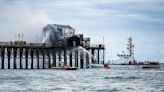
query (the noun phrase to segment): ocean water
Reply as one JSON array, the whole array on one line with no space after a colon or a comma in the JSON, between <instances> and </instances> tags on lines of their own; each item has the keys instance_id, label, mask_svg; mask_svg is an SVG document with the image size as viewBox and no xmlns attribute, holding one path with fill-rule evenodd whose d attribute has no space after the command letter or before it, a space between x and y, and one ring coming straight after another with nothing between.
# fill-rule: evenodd
<instances>
[{"instance_id":1,"label":"ocean water","mask_svg":"<svg viewBox=\"0 0 164 92\"><path fill-rule=\"evenodd\" d=\"M6 70L0 70L0 92L164 92L164 65L162 64L160 69L141 69L134 66L111 66L111 69L80 69L76 71L56 70L51 69L41 70L36 70L38 69L32 70L10 70L4 69Z\"/></svg>"}]
</instances>

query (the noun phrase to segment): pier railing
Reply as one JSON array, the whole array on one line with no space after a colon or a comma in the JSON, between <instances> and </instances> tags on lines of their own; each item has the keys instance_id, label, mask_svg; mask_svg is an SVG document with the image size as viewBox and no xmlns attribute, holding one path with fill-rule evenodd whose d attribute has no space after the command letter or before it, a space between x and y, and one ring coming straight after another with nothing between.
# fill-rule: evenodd
<instances>
[{"instance_id":1,"label":"pier railing","mask_svg":"<svg viewBox=\"0 0 164 92\"><path fill-rule=\"evenodd\" d=\"M52 44L48 43L27 43L24 41L17 41L11 42L13 41L9 42L1 42L0 40L0 46L3 47L3 46L8 47L48 47L46 48L51 47L53 47ZM83 47L87 49L93 48L94 49L99 49L97 48L101 49L105 49L105 45L103 44L94 44L94 45Z\"/></svg>"},{"instance_id":2,"label":"pier railing","mask_svg":"<svg viewBox=\"0 0 164 92\"><path fill-rule=\"evenodd\" d=\"M29 47L44 47L42 46L47 47L52 47L52 45L47 43L27 43L24 41L19 41L11 42L13 41L9 42L0 42L0 46L19 46L26 47L24 46Z\"/></svg>"}]
</instances>

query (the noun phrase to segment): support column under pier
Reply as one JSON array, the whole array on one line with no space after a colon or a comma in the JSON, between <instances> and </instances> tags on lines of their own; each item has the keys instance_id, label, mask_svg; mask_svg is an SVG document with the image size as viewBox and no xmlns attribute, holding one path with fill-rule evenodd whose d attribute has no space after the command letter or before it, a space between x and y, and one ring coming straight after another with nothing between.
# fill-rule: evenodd
<instances>
[{"instance_id":1,"label":"support column under pier","mask_svg":"<svg viewBox=\"0 0 164 92\"><path fill-rule=\"evenodd\" d=\"M23 52L23 48L19 48L19 52L20 62L20 69L22 69L22 60Z\"/></svg>"},{"instance_id":2,"label":"support column under pier","mask_svg":"<svg viewBox=\"0 0 164 92\"><path fill-rule=\"evenodd\" d=\"M105 49L103 49L103 65L105 61Z\"/></svg>"},{"instance_id":3,"label":"support column under pier","mask_svg":"<svg viewBox=\"0 0 164 92\"><path fill-rule=\"evenodd\" d=\"M7 51L8 63L8 69L12 68L10 66L11 54L12 48L9 48L8 46Z\"/></svg>"},{"instance_id":4,"label":"support column under pier","mask_svg":"<svg viewBox=\"0 0 164 92\"><path fill-rule=\"evenodd\" d=\"M75 67L78 67L78 51L75 51Z\"/></svg>"},{"instance_id":5,"label":"support column under pier","mask_svg":"<svg viewBox=\"0 0 164 92\"><path fill-rule=\"evenodd\" d=\"M58 59L59 67L61 67L61 50L58 50Z\"/></svg>"},{"instance_id":6,"label":"support column under pier","mask_svg":"<svg viewBox=\"0 0 164 92\"><path fill-rule=\"evenodd\" d=\"M28 69L28 58L29 48L25 48L25 68Z\"/></svg>"},{"instance_id":7,"label":"support column under pier","mask_svg":"<svg viewBox=\"0 0 164 92\"><path fill-rule=\"evenodd\" d=\"M100 59L100 49L98 49L97 52L97 62L99 65L100 61L99 63Z\"/></svg>"},{"instance_id":8,"label":"support column under pier","mask_svg":"<svg viewBox=\"0 0 164 92\"><path fill-rule=\"evenodd\" d=\"M55 67L56 67L56 50L54 49L53 48L52 53L53 61L52 66Z\"/></svg>"},{"instance_id":9,"label":"support column under pier","mask_svg":"<svg viewBox=\"0 0 164 92\"><path fill-rule=\"evenodd\" d=\"M13 48L14 60L14 64L13 69L17 69L17 65L16 61L17 57L17 48Z\"/></svg>"},{"instance_id":10,"label":"support column under pier","mask_svg":"<svg viewBox=\"0 0 164 92\"><path fill-rule=\"evenodd\" d=\"M42 67L43 65L43 69L45 69L45 51L44 50L46 49L42 49L41 51L42 53L43 61L42 65L43 63Z\"/></svg>"},{"instance_id":11,"label":"support column under pier","mask_svg":"<svg viewBox=\"0 0 164 92\"><path fill-rule=\"evenodd\" d=\"M65 48L64 51L64 65L67 65L67 52Z\"/></svg>"},{"instance_id":12,"label":"support column under pier","mask_svg":"<svg viewBox=\"0 0 164 92\"><path fill-rule=\"evenodd\" d=\"M31 48L30 52L31 58L31 69L33 69L33 63L34 53L34 49Z\"/></svg>"},{"instance_id":13,"label":"support column under pier","mask_svg":"<svg viewBox=\"0 0 164 92\"><path fill-rule=\"evenodd\" d=\"M5 56L4 58L5 54L5 48L3 46L1 49L1 69L4 69L4 60Z\"/></svg>"},{"instance_id":14,"label":"support column under pier","mask_svg":"<svg viewBox=\"0 0 164 92\"><path fill-rule=\"evenodd\" d=\"M69 57L70 68L71 66L72 68L72 58L73 60L72 56L72 52L70 52Z\"/></svg>"},{"instance_id":15,"label":"support column under pier","mask_svg":"<svg viewBox=\"0 0 164 92\"><path fill-rule=\"evenodd\" d=\"M36 51L37 63L37 69L39 69L39 52L40 52L38 48Z\"/></svg>"},{"instance_id":16,"label":"support column under pier","mask_svg":"<svg viewBox=\"0 0 164 92\"><path fill-rule=\"evenodd\" d=\"M86 53L86 68L89 68L89 55L90 54Z\"/></svg>"},{"instance_id":17,"label":"support column under pier","mask_svg":"<svg viewBox=\"0 0 164 92\"><path fill-rule=\"evenodd\" d=\"M91 58L92 63L96 63L95 59L94 61L95 57L94 59L95 51L94 49L91 49L91 54L94 56L92 57Z\"/></svg>"},{"instance_id":18,"label":"support column under pier","mask_svg":"<svg viewBox=\"0 0 164 92\"><path fill-rule=\"evenodd\" d=\"M80 68L84 68L84 53L80 53Z\"/></svg>"},{"instance_id":19,"label":"support column under pier","mask_svg":"<svg viewBox=\"0 0 164 92\"><path fill-rule=\"evenodd\" d=\"M51 68L51 58L50 53L50 49L45 50L47 51L48 63L48 68Z\"/></svg>"}]
</instances>

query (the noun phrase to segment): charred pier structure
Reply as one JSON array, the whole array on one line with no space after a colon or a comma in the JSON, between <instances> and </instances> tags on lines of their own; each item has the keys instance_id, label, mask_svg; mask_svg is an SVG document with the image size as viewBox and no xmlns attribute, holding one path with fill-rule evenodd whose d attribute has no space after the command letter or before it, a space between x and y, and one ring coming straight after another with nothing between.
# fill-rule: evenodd
<instances>
[{"instance_id":1,"label":"charred pier structure","mask_svg":"<svg viewBox=\"0 0 164 92\"><path fill-rule=\"evenodd\" d=\"M43 28L43 35L44 35L42 43L26 43L24 40L20 41L20 40L12 42L0 42L0 68L3 69L49 69L53 67L63 67L63 65L67 65L73 67L85 68L89 68L90 63L104 64L104 54L105 48L103 44L95 45L94 46L90 45L90 38L84 38L82 34L78 34L78 35L75 34L75 30L71 27L67 25L48 24L48 25ZM79 48L82 48L83 51L79 50Z\"/></svg>"},{"instance_id":2,"label":"charred pier structure","mask_svg":"<svg viewBox=\"0 0 164 92\"><path fill-rule=\"evenodd\" d=\"M71 48L63 47L54 47L47 45L49 44L30 43L26 43L26 45L16 45L12 43L8 42L0 42L0 68L3 69L48 69L52 67L62 67L62 61L64 65L68 65L72 67L87 68L89 68L89 64L92 63L93 59L88 53L84 53L80 51L76 50L72 52L72 51L68 50ZM104 59L100 57L103 57L103 51L105 50L104 45L96 45L98 46L86 47L86 48L88 51L93 53L93 55L97 56L97 61L96 63L104 63ZM102 52L100 56L100 51ZM101 59L101 62L100 61Z\"/></svg>"}]
</instances>

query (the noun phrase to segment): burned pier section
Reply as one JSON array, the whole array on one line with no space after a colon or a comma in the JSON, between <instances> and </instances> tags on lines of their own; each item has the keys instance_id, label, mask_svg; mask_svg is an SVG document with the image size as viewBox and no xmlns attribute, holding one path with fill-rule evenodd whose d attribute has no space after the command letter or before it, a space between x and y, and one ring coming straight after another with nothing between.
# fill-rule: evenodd
<instances>
[{"instance_id":1,"label":"burned pier section","mask_svg":"<svg viewBox=\"0 0 164 92\"><path fill-rule=\"evenodd\" d=\"M102 44L94 45L90 45L90 38L86 38L81 34L75 35L75 30L71 27L67 25L48 24L45 28L44 26L43 33L44 35L42 43L28 43L25 41L4 42L0 42L0 69L50 69L54 67L58 68L59 67L69 66L72 67L77 67L82 69L85 68L89 68L89 65L93 63L100 64L104 64L104 56L105 46Z\"/></svg>"},{"instance_id":2,"label":"burned pier section","mask_svg":"<svg viewBox=\"0 0 164 92\"><path fill-rule=\"evenodd\" d=\"M88 68L89 65L93 59L89 54L78 50L72 51L74 52L70 51L69 50L67 47L53 47L47 46L44 44L40 44L37 46L34 45L35 43L32 45L29 45L33 43L27 43L25 46L18 47L20 46L13 45L7 42L0 42L0 65L1 63L0 68L3 69L48 69L52 67L61 67L63 66L62 63L65 65L72 66L70 67ZM106 49L101 45L102 46L89 47L86 48L88 52L93 51L99 51L97 50L104 52L102 51ZM96 54L100 56L96 58L98 58L96 63L100 63L99 64L104 62L103 56L103 54L101 57L100 52ZM97 53L94 53L95 57L96 56L95 54ZM101 59L101 63L100 61Z\"/></svg>"}]
</instances>

